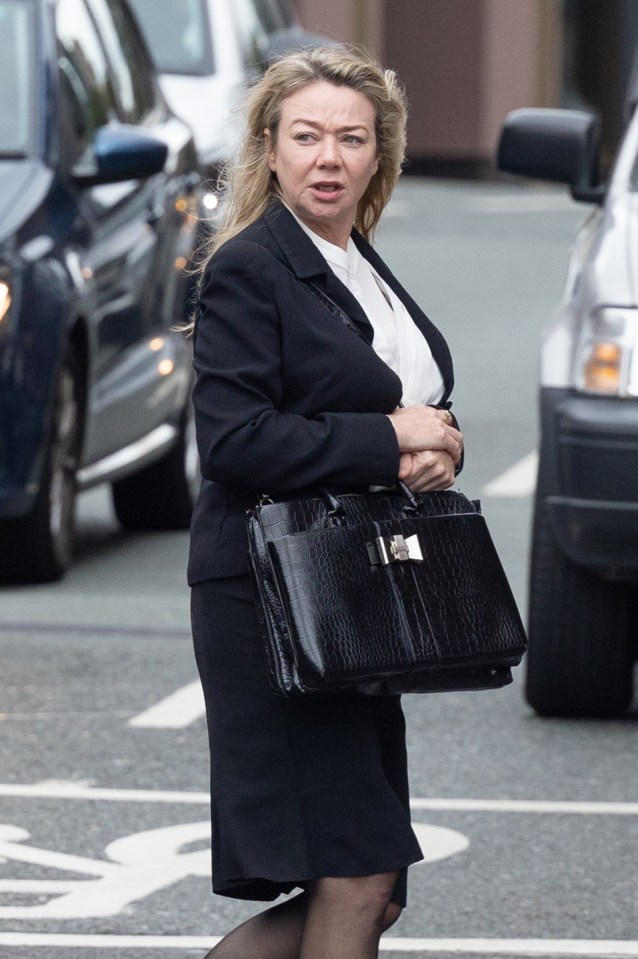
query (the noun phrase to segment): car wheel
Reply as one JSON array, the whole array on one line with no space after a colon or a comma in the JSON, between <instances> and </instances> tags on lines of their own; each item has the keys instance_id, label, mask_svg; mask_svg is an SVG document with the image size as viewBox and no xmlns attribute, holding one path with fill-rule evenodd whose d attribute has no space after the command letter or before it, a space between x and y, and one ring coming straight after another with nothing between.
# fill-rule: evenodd
<instances>
[{"instance_id":1,"label":"car wheel","mask_svg":"<svg viewBox=\"0 0 638 959\"><path fill-rule=\"evenodd\" d=\"M26 516L7 521L0 532L0 578L6 582L48 582L60 579L71 563L73 544L76 491L76 481L80 444L80 415L78 365L75 353L70 349L63 363L58 376L50 430L39 490L33 508Z\"/></svg>"},{"instance_id":2,"label":"car wheel","mask_svg":"<svg viewBox=\"0 0 638 959\"><path fill-rule=\"evenodd\" d=\"M533 528L528 632L529 644L526 669L526 698L535 711L542 716L587 717L609 717L622 715L631 703L633 662L630 636L632 605L631 587L626 584L611 582L570 561L559 549L552 530L543 496L538 493Z\"/></svg>"},{"instance_id":3,"label":"car wheel","mask_svg":"<svg viewBox=\"0 0 638 959\"><path fill-rule=\"evenodd\" d=\"M196 444L193 407L190 399L183 413L177 443L163 457L136 473L112 484L112 493L114 509L119 522L126 528L132 530L167 530L188 528L200 480L198 451Z\"/></svg>"}]
</instances>

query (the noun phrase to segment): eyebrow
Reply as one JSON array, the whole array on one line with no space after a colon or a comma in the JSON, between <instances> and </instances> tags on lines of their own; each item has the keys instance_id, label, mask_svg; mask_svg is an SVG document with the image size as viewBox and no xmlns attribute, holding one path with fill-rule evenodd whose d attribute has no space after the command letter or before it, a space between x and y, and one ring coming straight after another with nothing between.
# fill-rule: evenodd
<instances>
[{"instance_id":1,"label":"eyebrow","mask_svg":"<svg viewBox=\"0 0 638 959\"><path fill-rule=\"evenodd\" d=\"M338 128L337 132L341 133L344 132L351 132L357 130L362 130L366 131L371 129L364 124L351 124L353 125L348 125ZM295 118L291 121L291 125L297 123L317 128L321 128L321 123L307 119L301 118Z\"/></svg>"}]
</instances>

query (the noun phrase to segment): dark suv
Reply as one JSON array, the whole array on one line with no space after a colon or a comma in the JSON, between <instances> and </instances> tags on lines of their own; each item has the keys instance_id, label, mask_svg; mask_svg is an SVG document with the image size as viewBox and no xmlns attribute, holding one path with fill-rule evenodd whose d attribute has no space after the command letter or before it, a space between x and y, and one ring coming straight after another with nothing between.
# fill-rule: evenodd
<instances>
[{"instance_id":1,"label":"dark suv","mask_svg":"<svg viewBox=\"0 0 638 959\"><path fill-rule=\"evenodd\" d=\"M115 511L123 525L136 528L181 527L188 525L197 474L189 396L191 377L188 344L172 327L186 317L189 280L186 270L194 235L193 196L199 178L191 130L170 112L157 85L150 56L124 0L0 0L0 578L5 581L44 581L59 578L71 560L75 492L108 480L112 482Z\"/></svg>"},{"instance_id":2,"label":"dark suv","mask_svg":"<svg viewBox=\"0 0 638 959\"><path fill-rule=\"evenodd\" d=\"M564 298L543 336L540 370L540 456L533 529L529 605L529 643L526 692L529 703L542 715L613 716L622 714L632 701L634 662L638 653L636 613L638 574L638 109L638 90L632 90L628 105L628 123L607 185L599 181L599 126L593 114L567 110L520 110L506 118L497 159L502 170L569 184L574 198L595 204L577 239L571 258Z\"/></svg>"}]
</instances>

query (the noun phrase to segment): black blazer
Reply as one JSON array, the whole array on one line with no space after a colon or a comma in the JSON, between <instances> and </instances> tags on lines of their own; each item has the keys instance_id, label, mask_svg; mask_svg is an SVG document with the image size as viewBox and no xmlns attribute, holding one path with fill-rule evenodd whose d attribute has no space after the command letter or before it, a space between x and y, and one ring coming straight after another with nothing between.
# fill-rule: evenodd
<instances>
[{"instance_id":1,"label":"black blazer","mask_svg":"<svg viewBox=\"0 0 638 959\"><path fill-rule=\"evenodd\" d=\"M197 437L203 482L193 516L188 574L189 583L247 572L246 510L264 493L277 496L305 493L326 486L342 491L395 483L399 466L399 451L393 426L386 415L399 405L402 389L400 379L372 350L373 330L357 300L331 270L321 253L282 204L274 201L264 216L225 244L209 261L204 275L194 336L194 399ZM442 404L447 403L453 384L452 360L445 339L400 285L370 245L354 230L352 236L362 254L400 298L425 336L443 376L445 388ZM302 282L310 280L339 306L361 330L368 342L357 336Z\"/></svg>"}]
</instances>

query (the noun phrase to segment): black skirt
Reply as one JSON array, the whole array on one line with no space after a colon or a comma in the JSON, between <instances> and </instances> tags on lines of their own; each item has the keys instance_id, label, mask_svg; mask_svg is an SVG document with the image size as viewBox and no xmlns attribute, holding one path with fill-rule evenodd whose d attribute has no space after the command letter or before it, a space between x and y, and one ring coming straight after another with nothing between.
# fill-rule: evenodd
<instances>
[{"instance_id":1,"label":"black skirt","mask_svg":"<svg viewBox=\"0 0 638 959\"><path fill-rule=\"evenodd\" d=\"M192 619L195 653L205 695L211 758L213 885L215 893L241 899L269 901L318 877L357 876L400 870L392 900L405 906L407 866L423 857L410 823L405 724L399 697L376 697L313 699L285 699L271 691L261 648L249 576L240 576L197 583L192 590Z\"/></svg>"}]
</instances>

